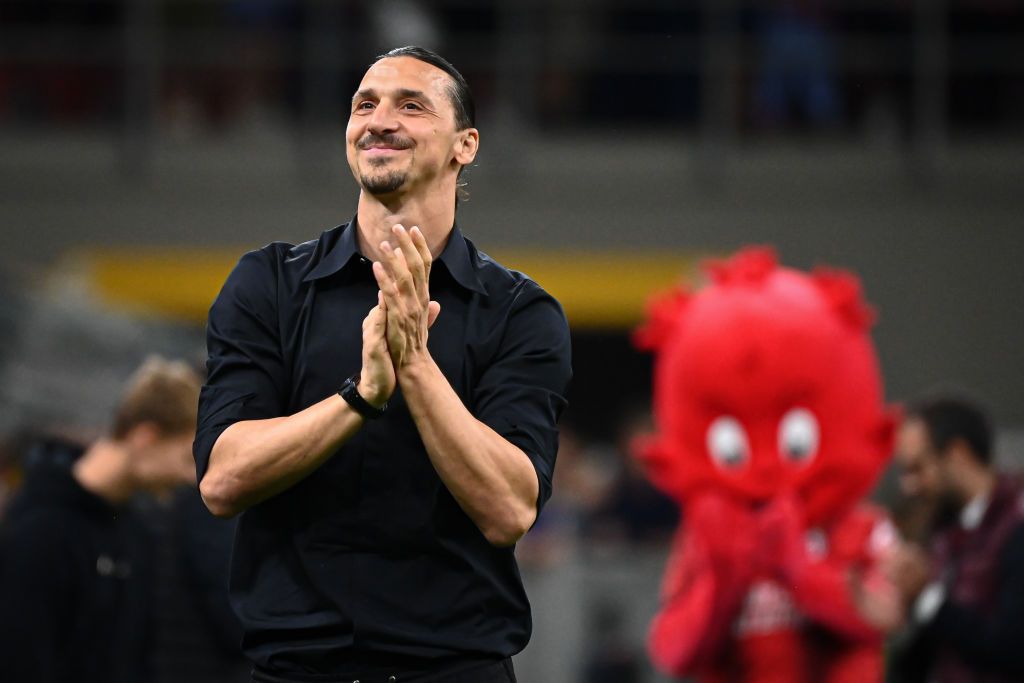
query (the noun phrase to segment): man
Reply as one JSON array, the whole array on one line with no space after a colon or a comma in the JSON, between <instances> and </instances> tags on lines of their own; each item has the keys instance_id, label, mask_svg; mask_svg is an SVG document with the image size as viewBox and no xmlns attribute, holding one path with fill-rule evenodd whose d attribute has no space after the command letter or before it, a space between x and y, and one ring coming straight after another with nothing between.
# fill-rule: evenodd
<instances>
[{"instance_id":1,"label":"man","mask_svg":"<svg viewBox=\"0 0 1024 683\"><path fill-rule=\"evenodd\" d=\"M526 276L506 269L476 249L454 225L458 176L476 156L479 140L469 88L457 70L436 54L413 46L391 51L370 65L353 99L346 135L348 164L361 189L355 219L299 246L276 243L242 257L211 309L208 328L209 378L201 396L195 453L202 494L212 512L223 517L241 513L232 563L231 596L244 628L243 649L254 662L254 681L514 681L509 657L527 645L531 615L513 554L514 543L529 529L550 493L560 415L570 374L568 325L559 304Z\"/></svg>"},{"instance_id":2,"label":"man","mask_svg":"<svg viewBox=\"0 0 1024 683\"><path fill-rule=\"evenodd\" d=\"M153 567L148 539L141 522L132 512L128 502L139 492L165 497L173 488L196 481L189 450L195 433L195 410L201 380L186 364L154 358L147 361L131 379L117 409L111 434L84 448L54 440L39 445L28 460L26 483L13 501L0 529L0 670L4 681L43 683L133 683L152 678L147 663Z\"/></svg>"},{"instance_id":3,"label":"man","mask_svg":"<svg viewBox=\"0 0 1024 683\"><path fill-rule=\"evenodd\" d=\"M1019 482L996 473L991 462L992 437L987 416L972 403L955 397L940 397L922 403L910 410L899 434L897 459L900 467L900 483L903 493L937 509L929 555L911 545L898 554L889 572L908 602L913 629L894 667L904 680L922 680L945 683L1018 681L1024 679L1024 492Z\"/></svg>"}]
</instances>

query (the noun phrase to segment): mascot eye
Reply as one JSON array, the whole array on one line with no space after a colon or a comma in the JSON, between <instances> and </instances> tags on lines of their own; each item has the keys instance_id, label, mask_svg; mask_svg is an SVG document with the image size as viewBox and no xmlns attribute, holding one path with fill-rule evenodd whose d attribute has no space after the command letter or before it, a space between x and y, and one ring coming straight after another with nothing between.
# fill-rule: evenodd
<instances>
[{"instance_id":1,"label":"mascot eye","mask_svg":"<svg viewBox=\"0 0 1024 683\"><path fill-rule=\"evenodd\" d=\"M718 466L727 469L734 469L744 466L749 459L750 449L746 433L739 421L732 417L724 416L718 418L711 423L707 435L707 446L712 458Z\"/></svg>"},{"instance_id":2,"label":"mascot eye","mask_svg":"<svg viewBox=\"0 0 1024 683\"><path fill-rule=\"evenodd\" d=\"M778 443L779 451L783 458L794 463L805 463L813 459L817 452L819 444L819 426L815 417L809 410L802 408L795 408L786 413L781 422L779 428Z\"/></svg>"}]
</instances>

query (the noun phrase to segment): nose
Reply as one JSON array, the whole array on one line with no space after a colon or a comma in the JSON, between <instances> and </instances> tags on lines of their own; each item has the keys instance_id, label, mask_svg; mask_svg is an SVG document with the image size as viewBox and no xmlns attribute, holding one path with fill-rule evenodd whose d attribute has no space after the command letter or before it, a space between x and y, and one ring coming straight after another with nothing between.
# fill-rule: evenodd
<instances>
[{"instance_id":1,"label":"nose","mask_svg":"<svg viewBox=\"0 0 1024 683\"><path fill-rule=\"evenodd\" d=\"M396 130L398 127L398 119L395 115L395 110L386 101L381 101L374 109L372 114L367 124L368 132L378 135Z\"/></svg>"}]
</instances>

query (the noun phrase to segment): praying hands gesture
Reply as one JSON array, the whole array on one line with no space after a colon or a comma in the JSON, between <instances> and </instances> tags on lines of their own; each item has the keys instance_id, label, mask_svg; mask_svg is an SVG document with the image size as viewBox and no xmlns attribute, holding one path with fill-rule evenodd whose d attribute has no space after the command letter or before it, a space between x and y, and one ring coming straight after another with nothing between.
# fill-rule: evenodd
<instances>
[{"instance_id":1,"label":"praying hands gesture","mask_svg":"<svg viewBox=\"0 0 1024 683\"><path fill-rule=\"evenodd\" d=\"M428 330L440 313L440 304L429 299L429 279L432 257L422 232L416 226L407 231L402 225L395 225L392 229L399 246L393 248L388 241L381 242L382 260L373 264L373 271L382 295L379 304L386 318L386 341L395 372L400 375L402 369L409 364L422 361L429 356L427 349Z\"/></svg>"},{"instance_id":2,"label":"praying hands gesture","mask_svg":"<svg viewBox=\"0 0 1024 683\"><path fill-rule=\"evenodd\" d=\"M404 399L436 472L458 503L493 545L512 546L526 531L536 518L539 484L536 471L525 453L472 415L452 388L427 349L428 330L440 313L440 304L430 299L428 287L432 257L425 238L417 226L407 231L402 225L394 225L393 232L397 246L385 241L380 244L381 260L373 263L373 271L381 293L380 302L370 315L384 316L384 337L396 378L402 389ZM379 345L379 341L371 339L371 346Z\"/></svg>"}]
</instances>

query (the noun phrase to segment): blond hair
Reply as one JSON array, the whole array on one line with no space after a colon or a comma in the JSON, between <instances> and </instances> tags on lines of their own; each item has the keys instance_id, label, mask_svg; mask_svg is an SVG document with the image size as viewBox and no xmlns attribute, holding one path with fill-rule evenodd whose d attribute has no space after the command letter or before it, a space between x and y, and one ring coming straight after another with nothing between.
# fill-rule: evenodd
<instances>
[{"instance_id":1,"label":"blond hair","mask_svg":"<svg viewBox=\"0 0 1024 683\"><path fill-rule=\"evenodd\" d=\"M174 436L194 431L196 427L198 399L202 381L196 371L186 362L179 360L170 360L155 355L147 358L128 380L114 414L112 436L117 439L123 438L135 427L143 423L152 423L165 435Z\"/></svg>"}]
</instances>

